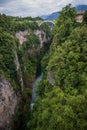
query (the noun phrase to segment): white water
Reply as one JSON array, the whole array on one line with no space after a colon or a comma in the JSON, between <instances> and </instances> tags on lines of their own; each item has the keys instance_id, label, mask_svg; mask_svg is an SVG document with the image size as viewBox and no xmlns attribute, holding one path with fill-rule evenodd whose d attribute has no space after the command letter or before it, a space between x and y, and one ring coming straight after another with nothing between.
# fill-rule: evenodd
<instances>
[{"instance_id":1,"label":"white water","mask_svg":"<svg viewBox=\"0 0 87 130\"><path fill-rule=\"evenodd\" d=\"M40 82L42 78L42 73L35 81L33 84L32 93L32 97L30 106L31 108L32 109L35 101L37 97L37 91L36 93L37 89L37 86L39 82Z\"/></svg>"}]
</instances>

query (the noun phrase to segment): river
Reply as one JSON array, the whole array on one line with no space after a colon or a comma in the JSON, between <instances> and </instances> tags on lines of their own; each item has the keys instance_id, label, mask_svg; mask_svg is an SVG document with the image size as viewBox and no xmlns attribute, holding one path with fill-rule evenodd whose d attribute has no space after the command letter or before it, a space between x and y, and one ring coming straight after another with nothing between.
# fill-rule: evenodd
<instances>
[{"instance_id":1,"label":"river","mask_svg":"<svg viewBox=\"0 0 87 130\"><path fill-rule=\"evenodd\" d=\"M31 108L32 109L35 101L37 97L37 91L36 93L37 89L37 86L39 82L40 82L42 78L42 74L40 75L36 78L36 79L33 84L32 91L32 97L30 106Z\"/></svg>"}]
</instances>

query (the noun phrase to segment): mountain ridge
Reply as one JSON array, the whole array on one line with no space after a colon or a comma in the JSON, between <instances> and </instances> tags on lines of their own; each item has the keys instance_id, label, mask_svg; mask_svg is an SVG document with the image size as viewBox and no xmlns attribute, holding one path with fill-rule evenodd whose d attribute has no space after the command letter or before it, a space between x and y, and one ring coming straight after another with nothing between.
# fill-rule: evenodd
<instances>
[{"instance_id":1,"label":"mountain ridge","mask_svg":"<svg viewBox=\"0 0 87 130\"><path fill-rule=\"evenodd\" d=\"M43 19L46 20L54 20L59 16L60 12L61 11L56 11L58 12L54 12L50 14L46 15L39 16ZM87 5L77 5L75 8L77 12L83 11L87 10Z\"/></svg>"}]
</instances>

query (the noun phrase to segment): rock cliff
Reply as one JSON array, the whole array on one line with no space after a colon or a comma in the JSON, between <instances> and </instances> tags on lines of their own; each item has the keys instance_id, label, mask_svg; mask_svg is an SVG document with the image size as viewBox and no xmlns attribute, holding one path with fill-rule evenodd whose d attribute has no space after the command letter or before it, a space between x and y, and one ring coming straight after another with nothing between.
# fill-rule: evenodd
<instances>
[{"instance_id":1,"label":"rock cliff","mask_svg":"<svg viewBox=\"0 0 87 130\"><path fill-rule=\"evenodd\" d=\"M5 130L3 129L7 130L11 130L12 122L12 118L15 112L15 108L17 107L18 99L18 97L15 93L10 83L11 82L7 82L9 81L4 78L5 77L0 76L0 130Z\"/></svg>"}]
</instances>

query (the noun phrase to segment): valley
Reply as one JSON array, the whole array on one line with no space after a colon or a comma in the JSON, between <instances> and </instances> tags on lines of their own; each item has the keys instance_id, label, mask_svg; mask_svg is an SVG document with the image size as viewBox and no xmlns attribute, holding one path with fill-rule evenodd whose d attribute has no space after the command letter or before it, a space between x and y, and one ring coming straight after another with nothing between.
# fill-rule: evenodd
<instances>
[{"instance_id":1,"label":"valley","mask_svg":"<svg viewBox=\"0 0 87 130\"><path fill-rule=\"evenodd\" d=\"M87 126L87 91L87 30L87 10L83 14L80 20L76 10L70 5L70 4L63 8L60 14L56 20L44 20L38 17L34 18L28 17L20 17L8 16L4 14L0 14L0 130L86 130Z\"/></svg>"}]
</instances>

